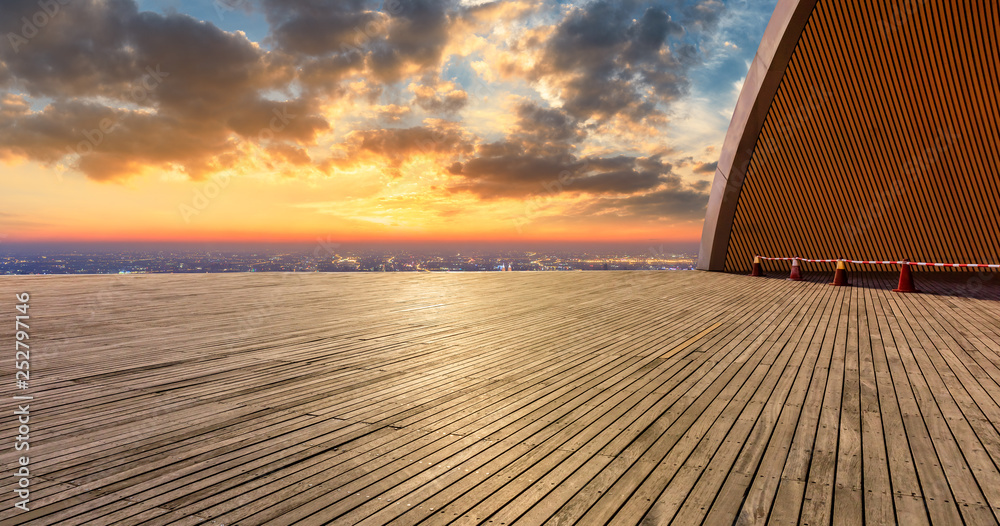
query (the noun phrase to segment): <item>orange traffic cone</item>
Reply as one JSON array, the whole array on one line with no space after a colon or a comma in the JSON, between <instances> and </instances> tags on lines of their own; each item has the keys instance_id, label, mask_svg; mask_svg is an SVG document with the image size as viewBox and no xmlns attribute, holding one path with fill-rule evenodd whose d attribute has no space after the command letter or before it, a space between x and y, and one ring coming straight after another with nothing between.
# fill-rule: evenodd
<instances>
[{"instance_id":1,"label":"orange traffic cone","mask_svg":"<svg viewBox=\"0 0 1000 526\"><path fill-rule=\"evenodd\" d=\"M842 260L838 260L834 280L830 285L837 286L849 286L847 278L846 263Z\"/></svg>"},{"instance_id":2,"label":"orange traffic cone","mask_svg":"<svg viewBox=\"0 0 1000 526\"><path fill-rule=\"evenodd\" d=\"M801 281L802 279L799 267L797 258L793 258L792 263L789 280L797 281Z\"/></svg>"},{"instance_id":3,"label":"orange traffic cone","mask_svg":"<svg viewBox=\"0 0 1000 526\"><path fill-rule=\"evenodd\" d=\"M917 293L921 291L915 289L910 268L909 262L905 260L901 267L898 288L892 290L893 292L908 293Z\"/></svg>"},{"instance_id":4,"label":"orange traffic cone","mask_svg":"<svg viewBox=\"0 0 1000 526\"><path fill-rule=\"evenodd\" d=\"M749 276L758 277L763 277L764 275L760 258L759 256L755 256L752 266L752 272Z\"/></svg>"}]
</instances>

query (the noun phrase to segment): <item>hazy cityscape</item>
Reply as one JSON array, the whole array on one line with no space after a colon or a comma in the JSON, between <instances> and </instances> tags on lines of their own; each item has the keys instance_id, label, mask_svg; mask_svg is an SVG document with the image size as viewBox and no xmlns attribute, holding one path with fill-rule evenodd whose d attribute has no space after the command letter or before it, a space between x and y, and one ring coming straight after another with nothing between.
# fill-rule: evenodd
<instances>
[{"instance_id":1,"label":"hazy cityscape","mask_svg":"<svg viewBox=\"0 0 1000 526\"><path fill-rule=\"evenodd\" d=\"M527 250L523 249L426 249L350 247L328 244L305 248L228 249L212 250L189 248L98 249L86 250L55 247L0 247L0 274L13 275L42 274L196 273L275 272L435 272L627 270L692 270L696 264L696 254L681 252L667 252L661 247L639 248L619 248L590 251L574 249Z\"/></svg>"}]
</instances>

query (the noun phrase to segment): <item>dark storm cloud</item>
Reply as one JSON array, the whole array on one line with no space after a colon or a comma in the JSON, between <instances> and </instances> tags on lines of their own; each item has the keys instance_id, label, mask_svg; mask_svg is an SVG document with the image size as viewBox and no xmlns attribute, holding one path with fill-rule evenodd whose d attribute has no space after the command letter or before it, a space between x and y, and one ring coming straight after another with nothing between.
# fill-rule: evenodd
<instances>
[{"instance_id":1,"label":"dark storm cloud","mask_svg":"<svg viewBox=\"0 0 1000 526\"><path fill-rule=\"evenodd\" d=\"M57 3L50 16L37 2L28 0L8 0L0 3L0 34L5 36L0 44L0 58L9 74L19 80L19 86L33 95L58 96L65 94L116 94L123 85L137 77L136 56L124 46L130 34L129 25L137 15L136 5L130 0L84 0L64 5Z\"/></svg>"},{"instance_id":2,"label":"dark storm cloud","mask_svg":"<svg viewBox=\"0 0 1000 526\"><path fill-rule=\"evenodd\" d=\"M451 167L451 172L463 179L451 187L450 192L468 192L485 199L526 197L542 193L591 194L626 194L652 190L664 181L665 172L638 169L636 158L618 158L613 164L619 165L616 170L608 170L604 158L580 158L570 155L549 157L536 154L527 154L522 150L503 155L481 156L464 163L457 163ZM501 150L513 150L518 148L508 143L500 145L487 145L486 149Z\"/></svg>"},{"instance_id":3,"label":"dark storm cloud","mask_svg":"<svg viewBox=\"0 0 1000 526\"><path fill-rule=\"evenodd\" d=\"M590 118L603 120L619 114L636 121L663 116L657 104L674 102L688 90L687 70L701 61L697 45L702 33L714 27L723 8L721 3L710 1L688 7L678 2L658 2L648 6L646 2L601 0L573 9L559 22L551 36L542 45L542 58L527 74L534 80L547 80L557 85L567 111L581 121Z\"/></svg>"},{"instance_id":4,"label":"dark storm cloud","mask_svg":"<svg viewBox=\"0 0 1000 526\"><path fill-rule=\"evenodd\" d=\"M415 66L422 71L436 67L441 63L444 48L449 39L450 13L456 6L457 2L450 0L397 0L397 13L393 14L384 40L375 42L370 58L371 70L376 77L386 82L401 80L407 66Z\"/></svg>"},{"instance_id":5,"label":"dark storm cloud","mask_svg":"<svg viewBox=\"0 0 1000 526\"><path fill-rule=\"evenodd\" d=\"M453 163L448 171L460 178L449 190L453 192L468 192L486 199L527 196L540 191L543 183L550 183L560 191L565 190L559 180L574 182L573 190L577 192L598 192L631 191L656 185L656 175L647 172L640 174L630 172L630 166L608 166L609 161L600 161L599 165L589 164L574 155L575 144L586 137L576 121L561 110L542 107L532 102L521 102L513 109L518 118L516 127L503 140L477 144L474 154L465 160ZM615 181L616 176L622 179Z\"/></svg>"},{"instance_id":6,"label":"dark storm cloud","mask_svg":"<svg viewBox=\"0 0 1000 526\"><path fill-rule=\"evenodd\" d=\"M465 10L459 7L456 0L387 0L380 2L361 0L332 1L314 0L264 0L264 8L271 30L270 38L279 50L297 58L302 66L313 70L304 78L311 88L322 88L322 80L341 79L344 72L367 70L375 80L386 83L396 82L410 75L436 70L442 61L445 47L451 37L449 30Z\"/></svg>"},{"instance_id":7,"label":"dark storm cloud","mask_svg":"<svg viewBox=\"0 0 1000 526\"><path fill-rule=\"evenodd\" d=\"M693 170L696 173L715 173L718 163L717 161L713 162L700 163L695 166Z\"/></svg>"},{"instance_id":8,"label":"dark storm cloud","mask_svg":"<svg viewBox=\"0 0 1000 526\"><path fill-rule=\"evenodd\" d=\"M281 102L265 99L253 99L246 102L242 111L234 111L226 122L228 128L246 138L265 140L272 136L284 140L288 140L302 144L311 143L317 134L329 128L329 124L324 118L313 113L317 111L312 100L302 99Z\"/></svg>"},{"instance_id":9,"label":"dark storm cloud","mask_svg":"<svg viewBox=\"0 0 1000 526\"><path fill-rule=\"evenodd\" d=\"M382 31L386 15L377 11L378 4L365 0L264 0L263 4L266 17L271 29L271 38L280 50L295 55L321 56L333 52L344 52L348 54L359 49L358 45Z\"/></svg>"},{"instance_id":10,"label":"dark storm cloud","mask_svg":"<svg viewBox=\"0 0 1000 526\"><path fill-rule=\"evenodd\" d=\"M471 147L468 140L457 127L449 126L422 126L402 129L388 129L368 130L353 132L349 135L349 141L356 146L358 150L374 153L390 158L407 156L419 153L447 153L452 152L456 154L471 151Z\"/></svg>"},{"instance_id":11,"label":"dark storm cloud","mask_svg":"<svg viewBox=\"0 0 1000 526\"><path fill-rule=\"evenodd\" d=\"M690 184L692 188L699 192L708 192L711 187L711 182L704 180L698 180Z\"/></svg>"},{"instance_id":12,"label":"dark storm cloud","mask_svg":"<svg viewBox=\"0 0 1000 526\"><path fill-rule=\"evenodd\" d=\"M448 189L452 192L468 192L484 199L509 198L522 198L542 193L555 194L628 194L652 190L667 180L671 166L657 162L656 166L642 165L647 159L623 156L608 158L591 157L579 158L574 155L557 151L547 152L507 141L479 146L477 151L479 155L467 161L453 164L448 171L461 178Z\"/></svg>"},{"instance_id":13,"label":"dark storm cloud","mask_svg":"<svg viewBox=\"0 0 1000 526\"><path fill-rule=\"evenodd\" d=\"M298 166L305 165L311 163L311 158L305 149L281 143L271 145L268 149L273 155L273 157L283 160L290 164Z\"/></svg>"},{"instance_id":14,"label":"dark storm cloud","mask_svg":"<svg viewBox=\"0 0 1000 526\"><path fill-rule=\"evenodd\" d=\"M468 93L452 82L441 82L431 75L424 75L418 84L413 84L410 88L415 94L414 98L411 103L418 106L431 113L437 113L454 114L466 106L469 100Z\"/></svg>"},{"instance_id":15,"label":"dark storm cloud","mask_svg":"<svg viewBox=\"0 0 1000 526\"><path fill-rule=\"evenodd\" d=\"M57 101L46 107L44 111L32 114L28 105L23 98L13 95L6 95L0 102L0 151L44 162L54 162L65 155L69 145L84 139L80 131L96 128L96 124L105 119L118 119L122 113L102 105L72 101Z\"/></svg>"},{"instance_id":16,"label":"dark storm cloud","mask_svg":"<svg viewBox=\"0 0 1000 526\"><path fill-rule=\"evenodd\" d=\"M77 101L56 101L37 113L24 112L12 118L4 118L0 125L0 154L13 155L52 164L68 154L80 154L77 168L93 180L109 180L139 174L144 168L176 166L194 178L199 178L212 171L230 166L235 162L226 134L218 130L190 126L187 122L162 115L107 107L99 104Z\"/></svg>"},{"instance_id":17,"label":"dark storm cloud","mask_svg":"<svg viewBox=\"0 0 1000 526\"><path fill-rule=\"evenodd\" d=\"M641 195L613 198L598 198L579 205L569 212L571 215L613 217L628 219L638 218L645 219L694 220L703 219L708 199L707 189L702 185L683 185L677 178L669 178L665 187Z\"/></svg>"},{"instance_id":18,"label":"dark storm cloud","mask_svg":"<svg viewBox=\"0 0 1000 526\"><path fill-rule=\"evenodd\" d=\"M652 190L667 180L673 167L657 158L641 158L625 156L607 157L577 157L574 144L586 137L574 119L561 110L541 107L533 103L521 103L514 109L518 117L518 125L504 140L478 145L474 156L463 162L454 162L448 171L459 178L448 190L452 192L468 192L485 199L526 197L542 192L580 194L629 194Z\"/></svg>"},{"instance_id":19,"label":"dark storm cloud","mask_svg":"<svg viewBox=\"0 0 1000 526\"><path fill-rule=\"evenodd\" d=\"M389 174L395 178L404 175L400 170L403 163L417 156L426 156L446 159L471 154L473 150L473 138L468 136L457 123L443 121L420 126L405 128L391 128L355 131L348 134L340 146L344 156L327 161L332 165L342 167L349 167L374 160L378 162L386 162L389 166Z\"/></svg>"},{"instance_id":20,"label":"dark storm cloud","mask_svg":"<svg viewBox=\"0 0 1000 526\"><path fill-rule=\"evenodd\" d=\"M516 111L519 118L519 133L523 136L542 142L574 142L586 138L586 133L579 128L578 122L560 109L544 108L532 103L522 103L517 106Z\"/></svg>"},{"instance_id":21,"label":"dark storm cloud","mask_svg":"<svg viewBox=\"0 0 1000 526\"><path fill-rule=\"evenodd\" d=\"M263 94L284 91L295 76L295 67L286 55L265 52L241 34L224 32L211 24L180 14L139 13L134 0L87 0L63 5L30 40L0 43L0 62L7 73L7 88L16 79L18 89L30 95L50 98L53 102L38 112L10 109L17 101L7 100L0 124L0 155L15 155L51 163L70 153L81 154L77 167L90 178L102 180L130 177L146 167L176 167L196 178L232 163L236 145L231 139L232 134L267 145L282 143L309 144L330 125L319 114L318 101L308 96L282 101L272 100ZM21 17L32 18L39 8L37 2L19 0L0 2L0 31L23 33Z\"/></svg>"},{"instance_id":22,"label":"dark storm cloud","mask_svg":"<svg viewBox=\"0 0 1000 526\"><path fill-rule=\"evenodd\" d=\"M414 99L414 103L424 109L432 113L454 113L465 107L468 102L468 93L459 90L442 95L438 94L430 95L424 95L418 94Z\"/></svg>"},{"instance_id":23,"label":"dark storm cloud","mask_svg":"<svg viewBox=\"0 0 1000 526\"><path fill-rule=\"evenodd\" d=\"M0 125L16 118L20 117L29 112L30 107L26 100L22 97L11 94L0 95Z\"/></svg>"}]
</instances>

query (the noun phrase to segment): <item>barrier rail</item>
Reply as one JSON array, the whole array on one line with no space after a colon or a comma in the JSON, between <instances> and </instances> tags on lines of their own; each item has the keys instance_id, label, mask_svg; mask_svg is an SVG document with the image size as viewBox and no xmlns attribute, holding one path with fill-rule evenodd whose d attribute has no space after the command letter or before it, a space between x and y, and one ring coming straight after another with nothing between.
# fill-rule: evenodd
<instances>
[{"instance_id":1,"label":"barrier rail","mask_svg":"<svg viewBox=\"0 0 1000 526\"><path fill-rule=\"evenodd\" d=\"M751 276L764 276L761 260L782 261L792 261L789 280L798 281L802 280L798 262L825 263L837 263L834 281L829 285L840 286L848 286L846 263L864 264L900 265L900 278L898 287L892 291L905 293L920 292L914 286L910 266L956 267L961 268L1000 268L1000 264L972 264L950 263L912 262L905 260L887 261L841 259L816 259L796 257L777 257L755 256Z\"/></svg>"},{"instance_id":2,"label":"barrier rail","mask_svg":"<svg viewBox=\"0 0 1000 526\"><path fill-rule=\"evenodd\" d=\"M845 263L864 264L886 264L926 266L947 267L989 268L1000 268L1000 264L970 264L948 263L918 262L912 262L904 260L894 261L850 260L852 259L813 259L797 257L790 257L786 258L758 256L761 260L797 260L803 262L827 262L834 263L842 261Z\"/></svg>"}]
</instances>

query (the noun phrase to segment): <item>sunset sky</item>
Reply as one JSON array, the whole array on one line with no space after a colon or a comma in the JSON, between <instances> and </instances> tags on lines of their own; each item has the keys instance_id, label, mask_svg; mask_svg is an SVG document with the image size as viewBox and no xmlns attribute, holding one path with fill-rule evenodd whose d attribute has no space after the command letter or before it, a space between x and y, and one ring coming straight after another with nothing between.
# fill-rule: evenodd
<instances>
[{"instance_id":1,"label":"sunset sky","mask_svg":"<svg viewBox=\"0 0 1000 526\"><path fill-rule=\"evenodd\" d=\"M742 83L775 1L680 0L641 2L418 0L158 0L51 0L1 1L0 5L0 236L6 241L295 241L316 239L400 241L444 240L689 241L699 238L714 166Z\"/></svg>"}]
</instances>

